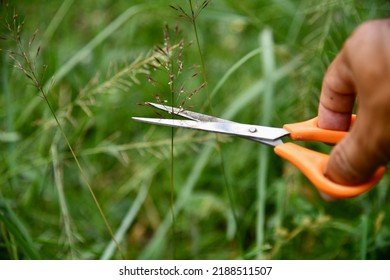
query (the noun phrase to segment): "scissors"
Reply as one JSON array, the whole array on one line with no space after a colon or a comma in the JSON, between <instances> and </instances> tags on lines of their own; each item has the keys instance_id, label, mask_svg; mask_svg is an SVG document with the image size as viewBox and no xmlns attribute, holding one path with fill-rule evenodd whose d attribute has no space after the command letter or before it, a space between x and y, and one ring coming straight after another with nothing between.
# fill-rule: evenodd
<instances>
[{"instance_id":1,"label":"scissors","mask_svg":"<svg viewBox=\"0 0 390 280\"><path fill-rule=\"evenodd\" d=\"M306 121L284 125L283 128L279 128L239 123L219 118L161 104L147 102L147 104L155 108L181 117L187 119L167 118L149 118L133 117L134 120L147 123L166 126L184 128L231 135L240 137L274 147L274 152L294 165L305 175L320 192L337 199L349 198L357 196L366 192L376 185L385 173L385 166L379 167L369 181L358 185L344 185L336 183L332 181L324 175L324 170L328 161L329 155L317 152L290 142L285 143L280 139L287 135L293 140L322 142L330 144L336 144L349 132L322 129L317 126L318 121L318 117ZM355 121L356 115L351 116L351 125Z\"/></svg>"}]
</instances>

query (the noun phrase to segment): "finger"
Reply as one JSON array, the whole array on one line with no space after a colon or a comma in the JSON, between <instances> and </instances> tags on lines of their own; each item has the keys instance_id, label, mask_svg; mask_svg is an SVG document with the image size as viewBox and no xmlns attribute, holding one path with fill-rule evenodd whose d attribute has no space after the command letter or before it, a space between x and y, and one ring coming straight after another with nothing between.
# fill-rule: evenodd
<instances>
[{"instance_id":1,"label":"finger","mask_svg":"<svg viewBox=\"0 0 390 280\"><path fill-rule=\"evenodd\" d=\"M335 146L330 155L329 161L324 172L328 178L337 183L348 185L354 185L368 181L378 167L383 164L384 160L383 154L379 152L378 147L371 142L371 138L367 136L367 121L362 116L358 117L349 133L339 144Z\"/></svg>"},{"instance_id":2,"label":"finger","mask_svg":"<svg viewBox=\"0 0 390 280\"><path fill-rule=\"evenodd\" d=\"M346 57L345 51L342 50L329 67L324 77L321 92L319 109L318 114L319 127L327 129L340 130L348 130L349 128L351 115L355 101L355 90L353 83L348 61Z\"/></svg>"},{"instance_id":3,"label":"finger","mask_svg":"<svg viewBox=\"0 0 390 280\"><path fill-rule=\"evenodd\" d=\"M350 185L361 183L368 180L379 166L384 164L390 159L390 149L389 144L390 134L386 128L390 117L388 107L390 98L389 94L388 67L390 59L388 35L390 31L390 20L385 21L376 21L368 22L359 26L346 42L340 52L329 67L324 77L321 93L319 112L319 126L323 128L347 130L350 120L350 115L354 106L355 94L359 95L358 117L349 133L332 151L324 174L334 182Z\"/></svg>"},{"instance_id":4,"label":"finger","mask_svg":"<svg viewBox=\"0 0 390 280\"><path fill-rule=\"evenodd\" d=\"M320 128L332 130L348 131L350 126L351 118L351 113L349 112L345 113L332 111L321 104L319 104L318 113L318 125Z\"/></svg>"}]
</instances>

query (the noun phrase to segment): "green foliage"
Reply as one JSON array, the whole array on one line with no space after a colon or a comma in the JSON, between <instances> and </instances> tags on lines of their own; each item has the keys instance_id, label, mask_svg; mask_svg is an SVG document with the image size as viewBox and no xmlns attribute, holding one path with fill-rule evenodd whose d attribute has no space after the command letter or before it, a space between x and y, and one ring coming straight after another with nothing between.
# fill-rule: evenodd
<instances>
[{"instance_id":1,"label":"green foliage","mask_svg":"<svg viewBox=\"0 0 390 280\"><path fill-rule=\"evenodd\" d=\"M239 259L243 258L290 259L388 259L390 243L388 174L373 191L357 198L329 203L322 200L314 188L297 169L273 154L271 149L248 141L184 130L174 130L174 172L171 176L171 129L132 122L131 116L155 117L153 109L137 104L154 100L157 94L170 97L184 83L192 99L178 98L197 111L247 123L259 123L277 126L310 118L316 114L322 76L344 41L357 25L365 20L388 16L390 11L389 1L317 1L311 0L289 1L166 1L160 0L146 1L35 1L10 1L8 13L3 2L0 12L2 26L0 37L0 259L117 259L125 257L131 259ZM164 45L164 28L180 26L179 42L197 42L182 49L182 69L179 86L172 91L168 74L156 69L156 57L166 55L155 47ZM18 15L20 43L27 49L26 56L19 56L14 35L8 32L6 22L13 23L14 9ZM329 153L329 147L319 144L310 147ZM34 68L25 73L27 55ZM164 86L156 87L149 82L151 77ZM69 149L68 141L79 161L80 167ZM26 78L32 71L37 74L36 78ZM190 3L195 13L192 18Z\"/></svg>"}]
</instances>

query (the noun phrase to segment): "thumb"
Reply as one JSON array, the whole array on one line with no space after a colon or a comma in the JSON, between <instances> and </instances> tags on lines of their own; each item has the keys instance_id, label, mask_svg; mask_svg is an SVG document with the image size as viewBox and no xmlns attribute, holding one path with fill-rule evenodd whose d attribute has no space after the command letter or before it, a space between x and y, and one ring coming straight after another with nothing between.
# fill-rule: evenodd
<instances>
[{"instance_id":1,"label":"thumb","mask_svg":"<svg viewBox=\"0 0 390 280\"><path fill-rule=\"evenodd\" d=\"M336 145L332 151L327 165L325 171L325 175L333 181L337 183L348 185L354 185L368 181L375 171L384 161L383 154L379 153L377 145L372 142L372 138L367 136L367 132L372 131L372 125L370 130L366 125L367 121L363 118L357 118L349 133L340 143Z\"/></svg>"}]
</instances>

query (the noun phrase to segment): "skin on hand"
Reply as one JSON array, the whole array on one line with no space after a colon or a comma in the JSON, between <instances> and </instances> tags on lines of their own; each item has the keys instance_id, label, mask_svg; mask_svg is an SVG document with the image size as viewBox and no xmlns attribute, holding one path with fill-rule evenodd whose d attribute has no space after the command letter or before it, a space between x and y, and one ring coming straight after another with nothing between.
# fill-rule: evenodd
<instances>
[{"instance_id":1,"label":"skin on hand","mask_svg":"<svg viewBox=\"0 0 390 280\"><path fill-rule=\"evenodd\" d=\"M323 82L318 113L319 121L318 126L325 129L348 130L352 111L357 98L357 118L349 133L332 151L324 174L335 182L348 185L358 184L368 180L379 166L389 162L390 156L390 19L384 19L365 22L358 27L348 39L339 53L329 67L324 77Z\"/></svg>"}]
</instances>

